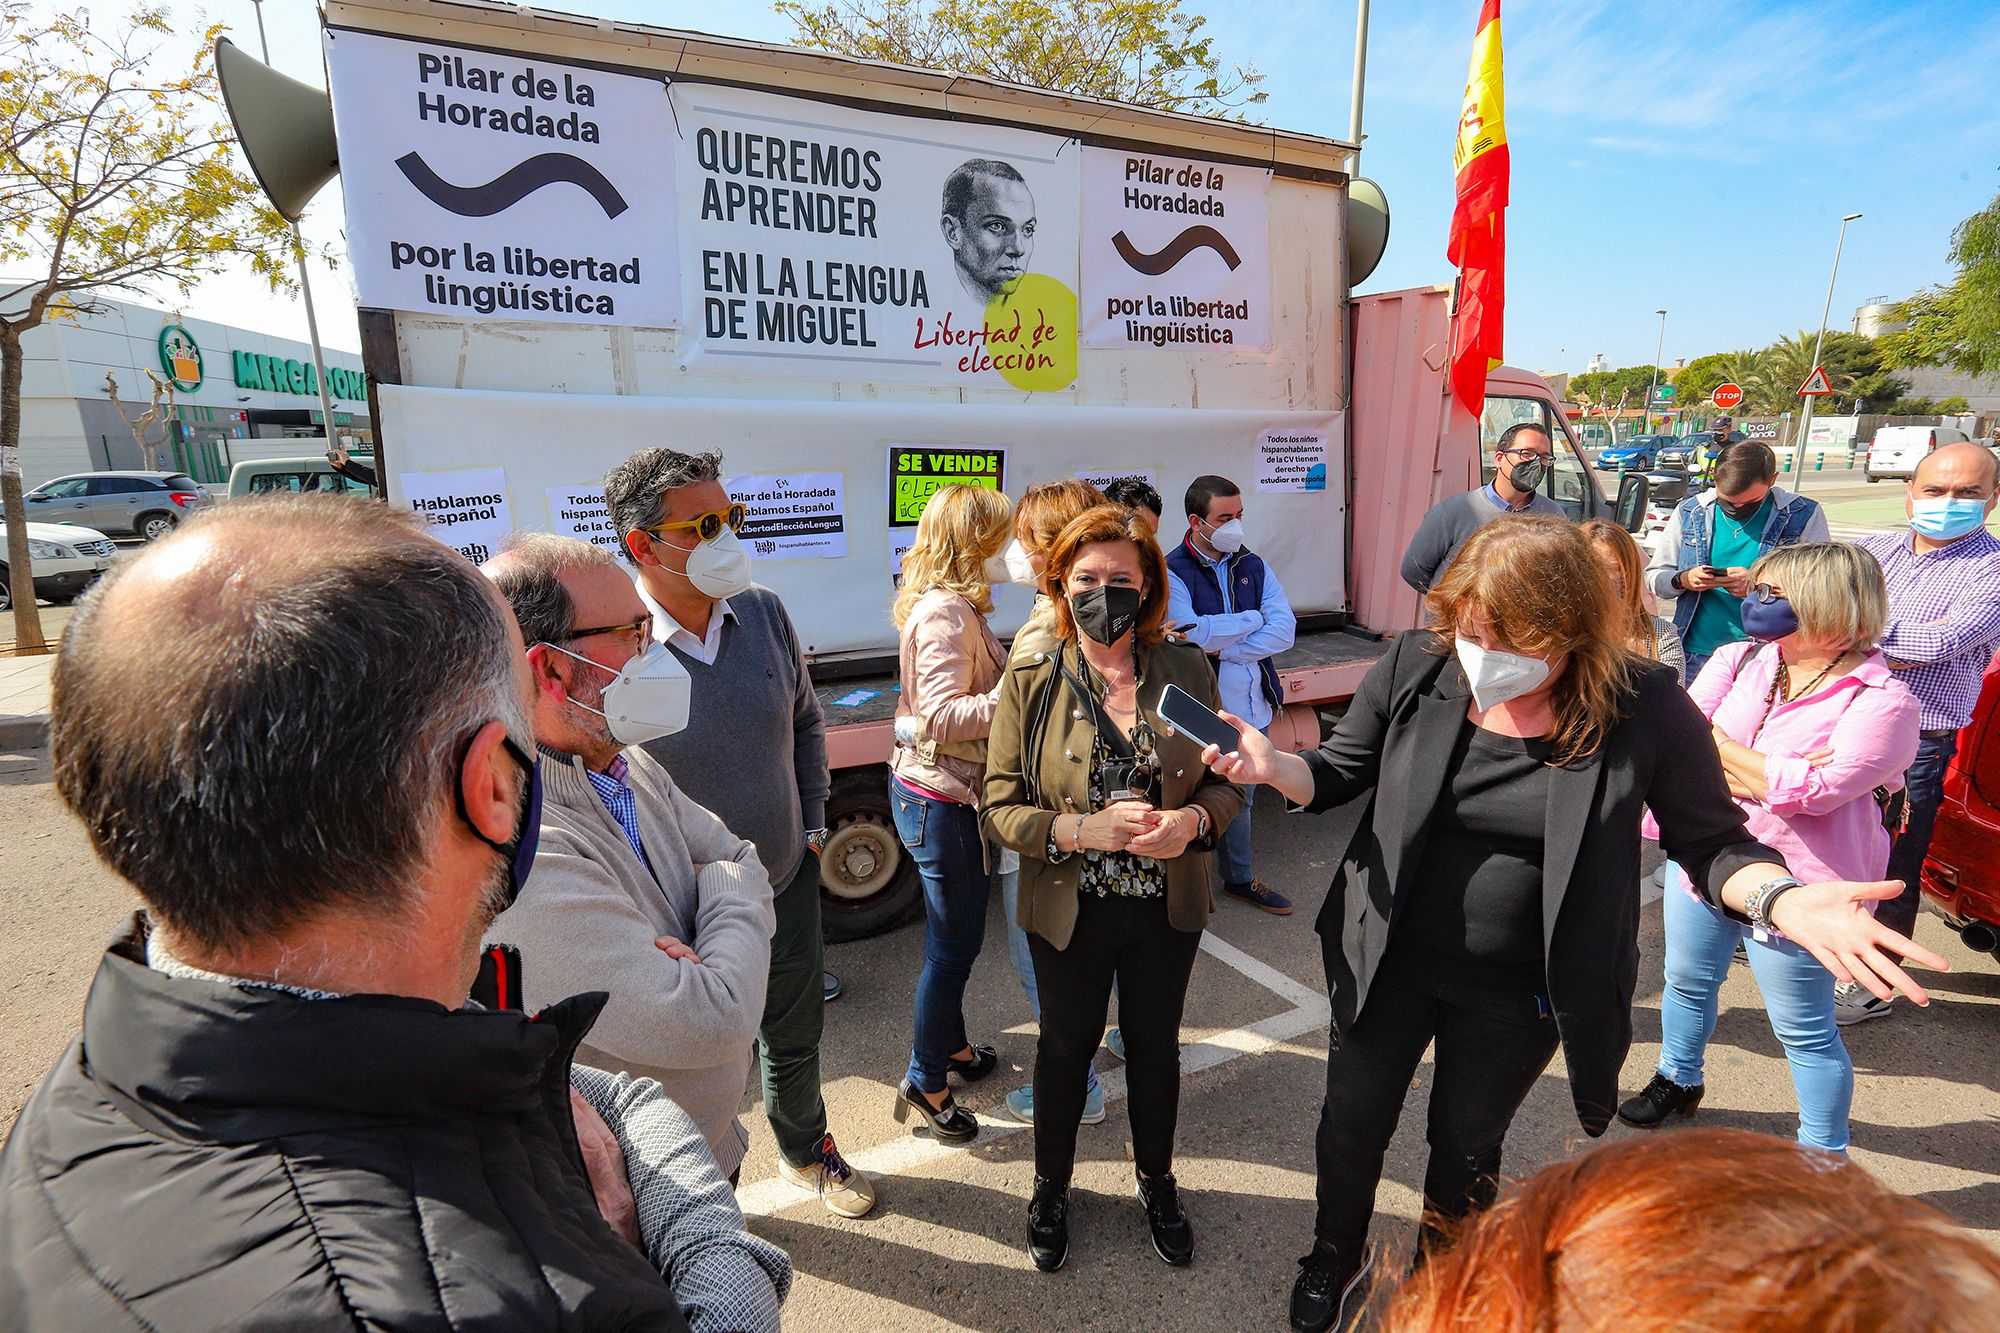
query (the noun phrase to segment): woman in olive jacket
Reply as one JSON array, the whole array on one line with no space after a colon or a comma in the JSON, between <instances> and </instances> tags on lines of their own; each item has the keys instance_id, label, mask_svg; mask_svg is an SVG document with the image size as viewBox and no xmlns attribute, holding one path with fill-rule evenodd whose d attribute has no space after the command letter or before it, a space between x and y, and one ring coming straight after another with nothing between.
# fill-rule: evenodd
<instances>
[{"instance_id":1,"label":"woman in olive jacket","mask_svg":"<svg viewBox=\"0 0 2000 1333\"><path fill-rule=\"evenodd\" d=\"M1029 1214L1029 1254L1044 1272L1061 1267L1067 1247L1066 1201L1090 1061L1103 1033L1113 980L1117 980L1127 1063L1128 1106L1138 1184L1155 1250L1169 1264L1188 1264L1194 1244L1171 1170L1179 1087L1178 1030L1192 966L1211 906L1210 849L1242 805L1242 791L1201 764L1199 745L1172 730L1155 712L1163 687L1174 684L1212 708L1218 704L1213 673L1198 648L1166 640L1167 583L1164 561L1149 524L1124 507L1103 505L1073 519L1048 552L1046 578L1054 596L1058 639L1051 649L1009 662L989 743L982 815L989 837L1022 857L1017 919L1028 935L1042 1008L1034 1084L1037 1180Z\"/></svg>"}]
</instances>

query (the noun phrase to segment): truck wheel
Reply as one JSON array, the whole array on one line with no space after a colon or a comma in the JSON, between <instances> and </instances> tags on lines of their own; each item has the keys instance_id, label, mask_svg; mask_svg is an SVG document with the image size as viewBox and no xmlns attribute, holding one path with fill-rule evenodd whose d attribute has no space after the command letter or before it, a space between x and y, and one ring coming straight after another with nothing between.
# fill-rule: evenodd
<instances>
[{"instance_id":1,"label":"truck wheel","mask_svg":"<svg viewBox=\"0 0 2000 1333\"><path fill-rule=\"evenodd\" d=\"M873 766L836 775L828 801L828 838L820 859L823 937L830 943L843 943L884 933L916 917L922 906L920 878L895 829L884 766Z\"/></svg>"}]
</instances>

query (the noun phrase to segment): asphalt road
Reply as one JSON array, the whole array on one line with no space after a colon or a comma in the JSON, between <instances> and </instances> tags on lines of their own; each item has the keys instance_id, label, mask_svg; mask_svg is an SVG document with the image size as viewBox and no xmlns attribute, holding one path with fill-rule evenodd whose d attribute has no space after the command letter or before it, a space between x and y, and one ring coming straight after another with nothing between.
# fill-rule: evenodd
<instances>
[{"instance_id":1,"label":"asphalt road","mask_svg":"<svg viewBox=\"0 0 2000 1333\"><path fill-rule=\"evenodd\" d=\"M909 1006L922 943L916 927L828 951L848 993L828 1010L824 1076L834 1132L851 1158L877 1176L881 1204L870 1219L839 1220L777 1178L769 1131L748 1088L744 1107L753 1142L740 1193L755 1230L790 1251L798 1273L786 1315L800 1329L1151 1329L1216 1331L1283 1327L1286 1293L1311 1230L1312 1132L1319 1111L1325 1044L1324 991L1311 919L1323 896L1341 816L1288 816L1268 799L1257 810L1258 872L1299 901L1297 915L1278 919L1226 900L1213 921L1187 1003L1178 1169L1199 1240L1193 1268L1169 1270L1150 1254L1133 1188L1121 1101L1105 1124L1080 1131L1071 1263L1057 1275L1037 1275L1024 1253L1025 1209L1032 1179L1032 1135L1009 1119L1002 1099L1032 1065L1033 1027L1008 959L996 901L966 1004L973 1037L999 1046L1003 1068L961 1094L985 1127L972 1147L947 1149L892 1122L893 1091L907 1057ZM1920 938L1948 955L1956 971L1935 979L1936 1005L1848 1031L1859 1080L1853 1114L1855 1159L1895 1188L1928 1200L2000 1244L2000 962L1968 954L1935 918L1924 918ZM55 802L44 752L0 756L0 1029L0 1124L7 1124L73 1033L99 946L134 903L128 891L93 860L82 835ZM1681 1124L1731 1126L1790 1136L1796 1117L1787 1069L1744 967L1726 985L1700 1114ZM1586 1149L1557 1063L1530 1096L1509 1140L1506 1172L1518 1176ZM1422 1102L1431 1078L1420 1068L1378 1199L1377 1237L1401 1252L1411 1237L1423 1167ZM1623 1085L1634 1091L1649 1078L1659 1032L1659 911L1648 906L1636 1034ZM1115 1098L1123 1095L1119 1062L1103 1053L1098 1066Z\"/></svg>"}]
</instances>

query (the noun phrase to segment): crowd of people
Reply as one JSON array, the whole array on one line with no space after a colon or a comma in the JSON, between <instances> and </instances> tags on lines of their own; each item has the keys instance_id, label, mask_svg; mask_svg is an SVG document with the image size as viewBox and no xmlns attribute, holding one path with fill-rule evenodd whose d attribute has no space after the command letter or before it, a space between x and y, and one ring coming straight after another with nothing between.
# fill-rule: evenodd
<instances>
[{"instance_id":1,"label":"crowd of people","mask_svg":"<svg viewBox=\"0 0 2000 1333\"><path fill-rule=\"evenodd\" d=\"M1995 454L1967 444L1933 452L1908 487L1909 531L1836 544L1816 503L1781 489L1766 445L1732 444L1650 552L1613 523L1570 524L1545 493L1551 438L1520 424L1495 442L1491 483L1426 515L1402 565L1428 626L1397 636L1318 747L1294 754L1269 738L1298 621L1236 483L1212 473L1189 481L1176 529L1147 481L940 488L923 511L891 611L900 653L888 804L923 887L923 944L894 1116L947 1145L976 1140L981 1122L952 1092L1001 1065L964 1001L998 883L1013 968L1038 1031L1032 1081L1004 1098L1035 1139L1024 1239L1035 1268L1064 1266L1079 1127L1107 1117L1099 1049L1122 1060L1136 1197L1154 1253L1174 1267L1195 1260L1196 1220L1174 1177L1182 1016L1203 930L1225 903L1284 917L1292 898L1255 874L1251 798L1268 785L1302 813L1361 806L1316 922L1333 1014L1315 1153L1317 1212L1288 1313L1301 1333L1347 1325L1374 1291L1390 1328L1539 1328L1560 1307L1592 1327L1876 1327L1867 1310L1941 1329L2000 1294L2000 1259L1846 1163L1853 1074L1839 1028L1928 998L1903 965L1945 966L1909 938L1943 771L2000 637ZM735 1198L749 1137L740 1108L754 1066L784 1181L843 1218L869 1214L877 1185L841 1153L820 1088L826 998L818 873L830 786L824 717L783 600L754 582L719 456L658 448L628 458L604 483L621 556L573 539L527 534L477 570L389 507L298 496L225 505L122 564L79 608L56 662L51 746L59 794L145 906L104 953L76 1041L26 1106L0 1159L0 1321L10 1327L627 1326L743 1333L778 1327L792 1272L785 1253L749 1232ZM1584 1132L1695 1113L1722 980L1743 949L1795 1077L1800 1143L1698 1132L1592 1151L1498 1198L1507 1130L1559 1049ZM1420 1238L1407 1275L1379 1274L1370 1229L1386 1153L1425 1051L1433 1052ZM1662 1058L1652 1083L1620 1102L1638 978L1642 852L1650 836L1667 855ZM1168 686L1219 715L1236 742L1204 746L1159 712ZM1032 612L1009 645L990 624L999 585L1032 589ZM330 679L371 707L326 709Z\"/></svg>"}]
</instances>

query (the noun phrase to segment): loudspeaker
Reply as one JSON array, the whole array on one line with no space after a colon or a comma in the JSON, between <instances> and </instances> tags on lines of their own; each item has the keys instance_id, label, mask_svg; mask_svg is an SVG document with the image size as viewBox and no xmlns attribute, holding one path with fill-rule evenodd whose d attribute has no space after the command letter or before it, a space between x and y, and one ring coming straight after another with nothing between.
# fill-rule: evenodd
<instances>
[{"instance_id":1,"label":"loudspeaker","mask_svg":"<svg viewBox=\"0 0 2000 1333\"><path fill-rule=\"evenodd\" d=\"M1389 236L1390 216L1386 197L1379 185L1367 178L1356 177L1350 181L1347 244L1349 268L1348 281L1350 288L1358 285L1370 276L1384 254Z\"/></svg>"},{"instance_id":2,"label":"loudspeaker","mask_svg":"<svg viewBox=\"0 0 2000 1333\"><path fill-rule=\"evenodd\" d=\"M242 150L255 177L278 212L295 223L312 197L339 171L334 122L328 94L266 66L224 37L217 40L214 63L228 113Z\"/></svg>"}]
</instances>

